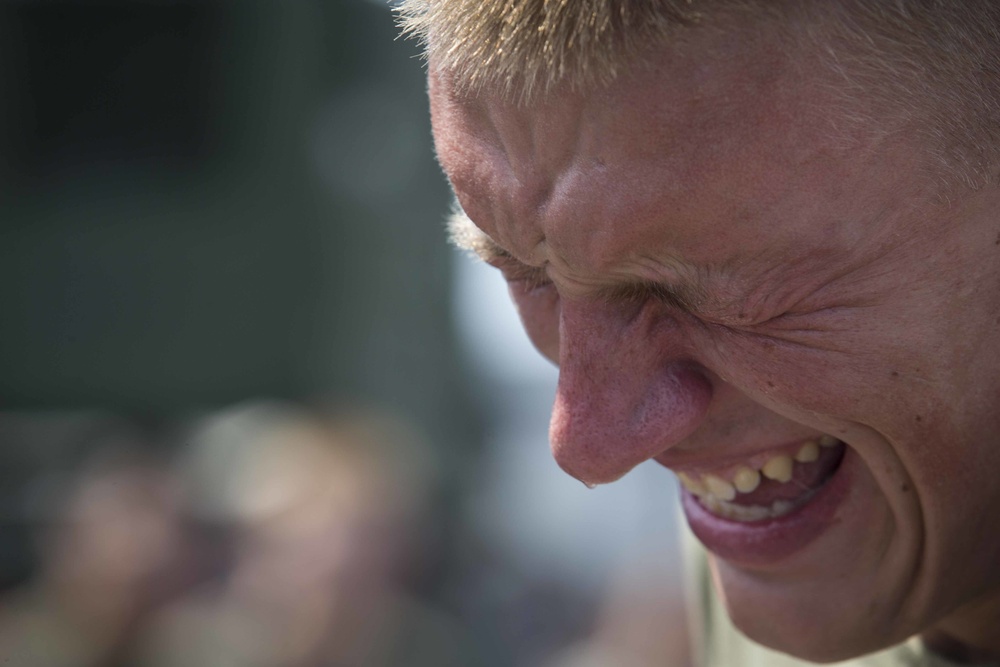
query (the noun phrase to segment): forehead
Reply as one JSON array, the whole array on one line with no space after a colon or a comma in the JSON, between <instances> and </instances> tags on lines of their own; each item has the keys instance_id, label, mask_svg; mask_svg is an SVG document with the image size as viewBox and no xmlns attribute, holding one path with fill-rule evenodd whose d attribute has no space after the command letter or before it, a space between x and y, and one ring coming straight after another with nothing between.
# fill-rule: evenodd
<instances>
[{"instance_id":1,"label":"forehead","mask_svg":"<svg viewBox=\"0 0 1000 667\"><path fill-rule=\"evenodd\" d=\"M486 234L520 260L536 264L551 263L580 276L607 275L654 263L659 271L667 264L696 273L723 273L732 267L774 266L782 262L794 269L799 259L820 261L862 235L873 235L895 222L919 189L912 181L914 152L890 137L846 120L828 87L829 77L807 52L792 52L760 39L738 39L720 32L708 32L702 39L664 49L607 88L583 94L557 93L536 104L519 107L487 94L471 98L455 95L445 74L431 73L431 96L434 131L439 157L467 214Z\"/></svg>"}]
</instances>

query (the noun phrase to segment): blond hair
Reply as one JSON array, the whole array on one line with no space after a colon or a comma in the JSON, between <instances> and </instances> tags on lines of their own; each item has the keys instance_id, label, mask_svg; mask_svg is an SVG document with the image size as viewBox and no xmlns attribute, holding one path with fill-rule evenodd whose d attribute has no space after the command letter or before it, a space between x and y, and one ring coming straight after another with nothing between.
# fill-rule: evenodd
<instances>
[{"instance_id":1,"label":"blond hair","mask_svg":"<svg viewBox=\"0 0 1000 667\"><path fill-rule=\"evenodd\" d=\"M827 65L834 85L854 120L880 126L883 132L917 132L936 164L945 164L947 175L973 188L995 182L1000 158L1000 3L987 0L548 0L401 0L397 12L404 34L420 38L430 61L467 93L488 89L523 104L562 85L579 91L609 83L655 47L670 42L679 32L711 25L722 15L744 23L769 24L775 37L790 49L811 46Z\"/></svg>"},{"instance_id":2,"label":"blond hair","mask_svg":"<svg viewBox=\"0 0 1000 667\"><path fill-rule=\"evenodd\" d=\"M527 0L508 2L492 0L405 0L397 7L404 33L419 36L433 59L470 89L485 86L498 87L506 93L529 98L565 81L575 87L607 83L617 76L619 68L645 46L661 37L674 26L691 24L700 18L685 0Z\"/></svg>"}]
</instances>

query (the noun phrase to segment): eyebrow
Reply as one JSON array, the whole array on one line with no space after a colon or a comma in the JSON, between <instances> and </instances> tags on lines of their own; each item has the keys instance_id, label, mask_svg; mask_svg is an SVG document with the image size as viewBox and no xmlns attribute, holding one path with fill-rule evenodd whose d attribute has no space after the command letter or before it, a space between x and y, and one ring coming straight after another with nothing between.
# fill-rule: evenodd
<instances>
[{"instance_id":1,"label":"eyebrow","mask_svg":"<svg viewBox=\"0 0 1000 667\"><path fill-rule=\"evenodd\" d=\"M447 221L448 236L451 244L460 249L468 252L487 262L499 259L515 259L512 255L501 247L490 237L475 225L456 202L453 211Z\"/></svg>"},{"instance_id":2,"label":"eyebrow","mask_svg":"<svg viewBox=\"0 0 1000 667\"><path fill-rule=\"evenodd\" d=\"M609 303L640 303L652 299L662 302L686 312L697 313L699 305L706 303L706 295L700 287L673 285L655 281L637 280L599 288L596 293L597 298ZM519 261L509 252L500 246L473 222L456 203L454 209L447 222L449 240L456 248L469 252L487 263L499 260ZM532 267L540 271L539 267Z\"/></svg>"}]
</instances>

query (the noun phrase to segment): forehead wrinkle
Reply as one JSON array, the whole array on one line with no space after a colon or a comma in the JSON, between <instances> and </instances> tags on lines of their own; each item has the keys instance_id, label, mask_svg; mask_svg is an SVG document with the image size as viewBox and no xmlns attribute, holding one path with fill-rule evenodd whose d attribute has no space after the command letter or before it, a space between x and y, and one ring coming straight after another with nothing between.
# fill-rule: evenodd
<instances>
[{"instance_id":1,"label":"forehead wrinkle","mask_svg":"<svg viewBox=\"0 0 1000 667\"><path fill-rule=\"evenodd\" d=\"M587 106L585 101L569 95L555 95L539 107L526 109L495 101L482 103L491 128L496 157L484 169L504 172L495 182L493 212L490 233L514 254L534 264L543 264L548 253L545 220L549 208L562 180L578 158L584 138L583 129Z\"/></svg>"},{"instance_id":2,"label":"forehead wrinkle","mask_svg":"<svg viewBox=\"0 0 1000 667\"><path fill-rule=\"evenodd\" d=\"M483 113L487 117L494 136L507 159L508 166L522 184L536 180L539 174L558 174L571 162L579 151L581 131L588 107L586 99L563 94L547 98L542 104L529 107L518 107L496 100L483 103Z\"/></svg>"},{"instance_id":3,"label":"forehead wrinkle","mask_svg":"<svg viewBox=\"0 0 1000 667\"><path fill-rule=\"evenodd\" d=\"M756 137L756 127L746 127L747 118L739 117L739 131L722 147L717 140L696 145L677 138L695 130L716 139L731 118L708 103L716 98L702 90L708 117L694 109L633 96L580 105L576 100L549 114L536 106L528 110L484 102L476 106L488 134L474 143L490 143L488 155L472 149L469 159L478 160L481 177L492 180L492 193L479 188L468 192L476 201L473 216L492 243L479 245L492 256L513 256L536 265L551 261L550 271L575 291L616 300L653 295L711 311L729 313L742 308L739 278L750 278L745 272L712 271L710 290L704 261L714 261L702 244L693 248L679 221L689 219L731 220L726 204L762 195L759 173L737 183L734 192L721 192L710 186L734 161L731 154L749 152L756 144L744 145L736 140ZM628 252L641 245L649 249L651 240L662 250L680 252L695 264L682 266L676 279L662 258L641 260L650 271L636 271ZM634 224L651 214L653 208L657 218L670 215L670 224L657 225L658 237L649 238L650 227ZM626 131L644 119L653 118L658 129L653 138ZM615 192L610 201L598 192L597 183L607 184ZM648 179L648 170L662 172L663 178ZM623 158L623 145L633 151L627 163ZM544 255L539 255L541 241L545 240ZM715 193L714 203L704 200Z\"/></svg>"},{"instance_id":4,"label":"forehead wrinkle","mask_svg":"<svg viewBox=\"0 0 1000 667\"><path fill-rule=\"evenodd\" d=\"M656 301L690 314L701 315L732 311L730 302L711 294L704 280L673 281L654 278L635 278L623 277L617 282L587 288L582 282L573 281L570 290L577 296L585 296L600 300L610 305L632 304ZM517 259L476 225L456 203L455 210L448 220L447 224L451 243L458 248L471 253L483 261L489 262L501 259ZM662 262L649 261L662 267ZM566 287L567 281L558 281ZM739 305L741 313L746 307Z\"/></svg>"},{"instance_id":5,"label":"forehead wrinkle","mask_svg":"<svg viewBox=\"0 0 1000 667\"><path fill-rule=\"evenodd\" d=\"M498 239L515 253L517 249L511 241L523 230L518 217L510 215L511 192L516 191L519 178L510 154L513 150L507 126L518 119L505 119L493 112L487 103L457 95L447 84L447 78L432 74L430 80L433 129L439 162L448 176L456 201L456 212L468 218L469 225L465 225L459 216L448 223L453 241L459 246L485 258L498 255L496 249L483 241ZM516 115L523 115L523 110L514 109ZM527 247L537 244L536 240Z\"/></svg>"}]
</instances>

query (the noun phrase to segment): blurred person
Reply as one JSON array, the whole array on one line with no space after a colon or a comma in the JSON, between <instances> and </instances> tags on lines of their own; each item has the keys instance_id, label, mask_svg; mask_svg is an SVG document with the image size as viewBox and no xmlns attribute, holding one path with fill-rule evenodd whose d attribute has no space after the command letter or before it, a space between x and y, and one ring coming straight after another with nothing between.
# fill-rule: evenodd
<instances>
[{"instance_id":1,"label":"blurred person","mask_svg":"<svg viewBox=\"0 0 1000 667\"><path fill-rule=\"evenodd\" d=\"M986 0L702 0L403 0L402 20L426 45L433 130L438 157L458 200L452 237L503 272L530 339L561 369L550 428L551 449L562 468L589 486L614 481L645 460L654 459L679 474L687 523L707 551L697 555L699 664L772 667L847 660L852 665L1000 664L1000 486L994 480L1000 457L1000 5Z\"/></svg>"},{"instance_id":2,"label":"blurred person","mask_svg":"<svg viewBox=\"0 0 1000 667\"><path fill-rule=\"evenodd\" d=\"M386 416L333 416L279 404L259 404L235 409L210 421L196 440L188 463L196 500L217 517L228 512L235 524L235 551L231 570L219 584L205 587L164 611L146 634L143 664L158 667L209 665L216 667L306 667L332 665L370 666L470 665L458 623L409 593L403 586L404 571L419 563L420 530L428 491L427 462L413 457L418 449L405 429L394 427Z\"/></svg>"},{"instance_id":3,"label":"blurred person","mask_svg":"<svg viewBox=\"0 0 1000 667\"><path fill-rule=\"evenodd\" d=\"M682 593L668 580L663 563L626 562L622 563L611 578L593 630L587 637L570 645L559 651L545 663L546 667L693 667Z\"/></svg>"},{"instance_id":4,"label":"blurred person","mask_svg":"<svg viewBox=\"0 0 1000 667\"><path fill-rule=\"evenodd\" d=\"M184 582L178 567L185 542L178 491L170 472L157 460L121 440L113 449L96 452L72 478L62 500L50 500L48 524L39 529L40 568L37 577L24 588L10 593L0 604L0 664L30 667L106 667L132 665L136 634L150 612Z\"/></svg>"}]
</instances>

